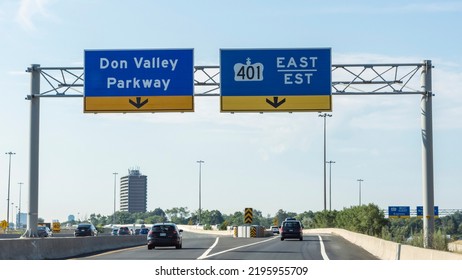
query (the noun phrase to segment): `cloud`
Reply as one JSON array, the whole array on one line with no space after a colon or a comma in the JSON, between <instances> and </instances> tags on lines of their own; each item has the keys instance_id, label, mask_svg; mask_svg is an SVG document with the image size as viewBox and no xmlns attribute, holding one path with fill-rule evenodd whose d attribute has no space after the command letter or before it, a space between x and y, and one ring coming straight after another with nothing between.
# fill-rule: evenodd
<instances>
[{"instance_id":1,"label":"cloud","mask_svg":"<svg viewBox=\"0 0 462 280\"><path fill-rule=\"evenodd\" d=\"M23 27L30 30L35 30L36 27L33 21L36 17L48 17L50 16L46 8L52 0L21 0L20 3L17 15L16 14L16 19L20 24Z\"/></svg>"}]
</instances>

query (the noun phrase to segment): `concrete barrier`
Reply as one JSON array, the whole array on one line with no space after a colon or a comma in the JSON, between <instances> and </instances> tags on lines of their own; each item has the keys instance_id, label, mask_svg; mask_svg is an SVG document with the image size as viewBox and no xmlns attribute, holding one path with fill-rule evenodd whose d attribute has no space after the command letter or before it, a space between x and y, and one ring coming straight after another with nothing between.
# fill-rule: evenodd
<instances>
[{"instance_id":1,"label":"concrete barrier","mask_svg":"<svg viewBox=\"0 0 462 280\"><path fill-rule=\"evenodd\" d=\"M457 242L452 242L448 244L448 250L452 252L462 253L462 241L455 241Z\"/></svg>"},{"instance_id":2,"label":"concrete barrier","mask_svg":"<svg viewBox=\"0 0 462 280\"><path fill-rule=\"evenodd\" d=\"M203 226L189 225L178 225L179 229L183 229L185 231L198 233L215 235L232 236L233 234L233 230L232 228L228 230L218 230L214 229L210 230L205 230L204 231Z\"/></svg>"},{"instance_id":3,"label":"concrete barrier","mask_svg":"<svg viewBox=\"0 0 462 280\"><path fill-rule=\"evenodd\" d=\"M322 229L315 229L303 230L307 233L317 234L325 233L338 235L344 238L350 242L361 247L380 259L385 260L462 260L462 254L454 253L443 251L421 248L408 245L404 245L397 243L366 235L352 232L343 229L329 228Z\"/></svg>"},{"instance_id":4,"label":"concrete barrier","mask_svg":"<svg viewBox=\"0 0 462 280\"><path fill-rule=\"evenodd\" d=\"M82 237L76 238L72 237L56 238L28 238L1 240L0 259L5 260L33 260L56 259L64 259L92 253L102 252L108 250L118 249L142 245L146 245L146 235L138 235L134 236L109 236L87 237Z\"/></svg>"}]
</instances>

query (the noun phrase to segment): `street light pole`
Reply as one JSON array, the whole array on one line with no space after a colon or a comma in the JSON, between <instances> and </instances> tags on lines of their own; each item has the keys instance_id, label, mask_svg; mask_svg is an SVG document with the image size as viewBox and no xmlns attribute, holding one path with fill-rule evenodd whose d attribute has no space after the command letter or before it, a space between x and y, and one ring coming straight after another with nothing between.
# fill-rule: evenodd
<instances>
[{"instance_id":1,"label":"street light pole","mask_svg":"<svg viewBox=\"0 0 462 280\"><path fill-rule=\"evenodd\" d=\"M6 152L5 154L9 155L9 167L8 180L8 184L7 201L7 223L9 224L9 218L10 200L10 187L11 169L11 156L14 155L15 155L15 153L10 151L11 152ZM9 225L8 226L9 229Z\"/></svg>"},{"instance_id":2,"label":"street light pole","mask_svg":"<svg viewBox=\"0 0 462 280\"><path fill-rule=\"evenodd\" d=\"M18 228L19 222L18 223L19 216L19 212L18 212L16 217L15 228L16 230L20 229ZM15 206L16 210L17 212L18 210L18 206Z\"/></svg>"},{"instance_id":3,"label":"street light pole","mask_svg":"<svg viewBox=\"0 0 462 280\"><path fill-rule=\"evenodd\" d=\"M326 205L327 201L326 190L327 189L326 184L326 118L328 117L332 117L332 115L331 114L323 113L325 114L320 114L317 116L325 118L324 119L324 158L323 162L324 168L324 212L326 209Z\"/></svg>"},{"instance_id":4,"label":"street light pole","mask_svg":"<svg viewBox=\"0 0 462 280\"><path fill-rule=\"evenodd\" d=\"M329 211L333 210L331 208L331 181L332 181L331 170L332 163L335 163L335 161L330 161L326 162L329 164Z\"/></svg>"},{"instance_id":5,"label":"street light pole","mask_svg":"<svg viewBox=\"0 0 462 280\"><path fill-rule=\"evenodd\" d=\"M199 205L198 220L198 224L202 223L201 222L201 167L202 163L206 163L204 161L200 160L196 162L199 163Z\"/></svg>"},{"instance_id":6,"label":"street light pole","mask_svg":"<svg viewBox=\"0 0 462 280\"><path fill-rule=\"evenodd\" d=\"M113 208L113 219L112 223L113 225L115 224L116 202L116 176L119 174L115 172L113 173L114 177L114 198L113 205L114 203Z\"/></svg>"},{"instance_id":7,"label":"street light pole","mask_svg":"<svg viewBox=\"0 0 462 280\"><path fill-rule=\"evenodd\" d=\"M22 185L23 183L21 182L19 183L18 183L20 187L19 190L19 197L18 214L19 216L18 221L17 223L20 228L22 228L21 219L21 195Z\"/></svg>"},{"instance_id":8,"label":"street light pole","mask_svg":"<svg viewBox=\"0 0 462 280\"><path fill-rule=\"evenodd\" d=\"M11 220L13 223L14 219L14 202L12 202L11 205L12 210L11 213ZM13 227L12 229L14 229Z\"/></svg>"},{"instance_id":9,"label":"street light pole","mask_svg":"<svg viewBox=\"0 0 462 280\"><path fill-rule=\"evenodd\" d=\"M357 179L357 180L359 183L359 206L361 206L361 182L365 181L362 179Z\"/></svg>"}]
</instances>

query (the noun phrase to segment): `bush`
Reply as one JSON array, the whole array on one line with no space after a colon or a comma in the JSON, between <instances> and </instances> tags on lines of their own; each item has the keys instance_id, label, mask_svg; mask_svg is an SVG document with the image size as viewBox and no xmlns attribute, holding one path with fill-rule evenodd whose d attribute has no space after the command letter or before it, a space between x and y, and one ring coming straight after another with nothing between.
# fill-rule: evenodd
<instances>
[{"instance_id":1,"label":"bush","mask_svg":"<svg viewBox=\"0 0 462 280\"><path fill-rule=\"evenodd\" d=\"M229 226L229 222L228 221L224 221L219 227L219 230L227 230L228 226Z\"/></svg>"},{"instance_id":2,"label":"bush","mask_svg":"<svg viewBox=\"0 0 462 280\"><path fill-rule=\"evenodd\" d=\"M444 251L448 251L448 240L446 236L446 233L440 230L439 230L434 234L433 239L433 249ZM415 234L408 240L407 244L417 247L423 247L424 243L424 240L423 233L421 232Z\"/></svg>"},{"instance_id":3,"label":"bush","mask_svg":"<svg viewBox=\"0 0 462 280\"><path fill-rule=\"evenodd\" d=\"M333 226L356 232L366 234L373 236L378 236L383 235L383 227L387 224L383 213L377 206L373 204L368 204L370 205L354 206L350 208L346 208L333 215L334 219Z\"/></svg>"}]
</instances>

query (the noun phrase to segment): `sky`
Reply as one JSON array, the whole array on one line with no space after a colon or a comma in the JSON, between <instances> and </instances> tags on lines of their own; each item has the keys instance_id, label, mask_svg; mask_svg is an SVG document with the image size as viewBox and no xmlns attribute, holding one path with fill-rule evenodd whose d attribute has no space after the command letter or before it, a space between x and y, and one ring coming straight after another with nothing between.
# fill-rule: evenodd
<instances>
[{"instance_id":1,"label":"sky","mask_svg":"<svg viewBox=\"0 0 462 280\"><path fill-rule=\"evenodd\" d=\"M461 209L462 185L462 153L459 142L462 135L462 102L459 96L462 85L462 39L456 29L462 25L462 1L347 1L245 1L175 1L5 0L0 2L0 96L3 105L0 113L0 220L6 219L8 182L10 177L10 202L15 212L21 196L21 212L28 212L30 102L24 98L30 93L30 74L24 71L33 63L44 67L83 67L84 50L194 49L194 65L219 65L219 49L268 48L332 48L332 64L416 63L431 59L433 66L434 197L439 209ZM289 113L220 113L219 97L195 97L195 112L182 113L130 114L107 113L95 114L83 113L83 98L42 98L40 108L39 217L49 221L56 219L65 222L70 214L82 220L92 214L111 215L113 211L114 172L118 173L116 180L128 174L128 169L137 168L148 177L148 210L186 207L191 211L198 210L199 160L203 160L201 176L202 208L229 214L251 207L271 217L280 209L297 213L322 210L324 197L323 120L317 112ZM398 205L414 207L423 204L420 120L420 96L334 96L332 116L326 119L327 160L332 161L331 208L339 210L359 204L359 179L363 180L361 186L362 203L374 203L383 209ZM9 157L5 152L15 152L11 159L11 174L9 178Z\"/></svg>"}]
</instances>

